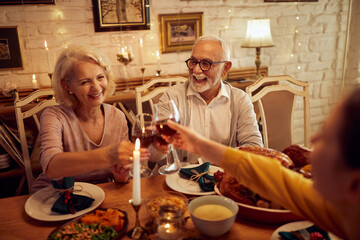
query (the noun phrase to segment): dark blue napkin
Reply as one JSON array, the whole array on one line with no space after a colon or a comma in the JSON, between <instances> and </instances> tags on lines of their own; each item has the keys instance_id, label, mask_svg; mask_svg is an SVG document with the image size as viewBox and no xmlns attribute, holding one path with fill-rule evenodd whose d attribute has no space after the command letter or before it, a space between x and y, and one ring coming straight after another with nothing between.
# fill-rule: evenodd
<instances>
[{"instance_id":1,"label":"dark blue napkin","mask_svg":"<svg viewBox=\"0 0 360 240\"><path fill-rule=\"evenodd\" d=\"M210 162L206 162L201 165L193 168L181 168L179 172L180 172L180 176L184 177L184 178L193 180L198 182L201 189L205 192L214 191L214 184L215 186L214 180L215 182L214 177L206 173L204 172L207 172L210 166ZM206 174L200 175L203 173L205 173ZM194 176L198 176L197 178Z\"/></svg>"},{"instance_id":2,"label":"dark blue napkin","mask_svg":"<svg viewBox=\"0 0 360 240\"><path fill-rule=\"evenodd\" d=\"M321 229L314 225L313 225L305 229L311 234L312 233L316 233L316 232L321 234L322 236L321 240L325 239L326 240L330 240L329 233ZM300 234L299 230L288 232L283 231L279 232L279 235L283 238L281 239L292 240L298 240L299 238L295 236ZM316 239L315 236L314 239Z\"/></svg>"},{"instance_id":3,"label":"dark blue napkin","mask_svg":"<svg viewBox=\"0 0 360 240\"><path fill-rule=\"evenodd\" d=\"M94 199L90 197L79 195L73 193L74 179L73 177L66 177L60 182L58 182L53 180L52 183L54 188L59 190L60 194L60 197L56 200L51 209L52 211L64 214L72 213L73 214L77 212L78 211L88 208L93 203Z\"/></svg>"}]
</instances>

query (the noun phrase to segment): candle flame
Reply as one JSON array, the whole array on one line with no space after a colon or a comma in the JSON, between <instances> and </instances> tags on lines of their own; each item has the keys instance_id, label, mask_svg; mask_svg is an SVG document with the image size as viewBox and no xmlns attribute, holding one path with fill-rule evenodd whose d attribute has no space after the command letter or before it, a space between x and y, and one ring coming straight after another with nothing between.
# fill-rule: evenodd
<instances>
[{"instance_id":1,"label":"candle flame","mask_svg":"<svg viewBox=\"0 0 360 240\"><path fill-rule=\"evenodd\" d=\"M47 47L47 41L45 39L44 45L46 49Z\"/></svg>"},{"instance_id":2,"label":"candle flame","mask_svg":"<svg viewBox=\"0 0 360 240\"><path fill-rule=\"evenodd\" d=\"M140 148L140 141L138 137L135 142L135 150L139 150Z\"/></svg>"},{"instance_id":3,"label":"candle flame","mask_svg":"<svg viewBox=\"0 0 360 240\"><path fill-rule=\"evenodd\" d=\"M142 133L145 133L145 128L143 126L142 130Z\"/></svg>"},{"instance_id":4,"label":"candle flame","mask_svg":"<svg viewBox=\"0 0 360 240\"><path fill-rule=\"evenodd\" d=\"M156 56L159 60L160 57L158 49L156 52Z\"/></svg>"},{"instance_id":5,"label":"candle flame","mask_svg":"<svg viewBox=\"0 0 360 240\"><path fill-rule=\"evenodd\" d=\"M33 80L35 80L35 74L32 75Z\"/></svg>"},{"instance_id":6,"label":"candle flame","mask_svg":"<svg viewBox=\"0 0 360 240\"><path fill-rule=\"evenodd\" d=\"M140 39L140 45L142 48L143 45L143 41L141 37Z\"/></svg>"}]
</instances>

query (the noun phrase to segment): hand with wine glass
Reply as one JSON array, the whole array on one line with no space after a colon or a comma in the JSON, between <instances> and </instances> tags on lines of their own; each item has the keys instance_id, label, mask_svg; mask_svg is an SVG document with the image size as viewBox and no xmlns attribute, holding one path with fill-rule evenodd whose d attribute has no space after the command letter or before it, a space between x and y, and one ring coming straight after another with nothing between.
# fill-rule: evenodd
<instances>
[{"instance_id":1,"label":"hand with wine glass","mask_svg":"<svg viewBox=\"0 0 360 240\"><path fill-rule=\"evenodd\" d=\"M179 113L174 101L170 100L171 101L154 104L154 119L158 135L155 139L159 142L160 145L168 145L168 155L166 159L167 160L167 164L159 168L159 174L170 174L178 171L183 166L188 164L180 161L176 152L173 147L171 143L168 144L161 136L170 137L174 135L176 131L167 126L167 120L171 120L179 123L180 119Z\"/></svg>"},{"instance_id":2,"label":"hand with wine glass","mask_svg":"<svg viewBox=\"0 0 360 240\"><path fill-rule=\"evenodd\" d=\"M135 142L136 139L139 138L141 148L148 148L150 144L154 143L154 139L156 134L156 129L155 124L153 120L153 116L151 114L143 113L136 116L132 127L131 136L132 141ZM152 173L151 169L147 167L147 162L143 161L141 161L140 173L141 177L148 177L152 175ZM131 171L130 174L132 173Z\"/></svg>"}]
</instances>

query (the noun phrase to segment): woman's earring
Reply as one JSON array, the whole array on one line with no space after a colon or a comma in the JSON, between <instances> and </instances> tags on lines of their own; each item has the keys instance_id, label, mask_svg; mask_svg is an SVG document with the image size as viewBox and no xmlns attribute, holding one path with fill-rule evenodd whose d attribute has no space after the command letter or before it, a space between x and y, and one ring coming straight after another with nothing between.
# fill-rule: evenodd
<instances>
[{"instance_id":1,"label":"woman's earring","mask_svg":"<svg viewBox=\"0 0 360 240\"><path fill-rule=\"evenodd\" d=\"M69 93L70 95L75 94L71 91L69 91Z\"/></svg>"}]
</instances>

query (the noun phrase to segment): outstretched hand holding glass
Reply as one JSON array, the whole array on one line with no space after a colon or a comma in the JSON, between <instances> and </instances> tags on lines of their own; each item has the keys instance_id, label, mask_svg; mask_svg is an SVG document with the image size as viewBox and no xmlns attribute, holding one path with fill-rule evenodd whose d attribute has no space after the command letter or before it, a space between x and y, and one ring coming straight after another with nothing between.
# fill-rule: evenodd
<instances>
[{"instance_id":1,"label":"outstretched hand holding glass","mask_svg":"<svg viewBox=\"0 0 360 240\"><path fill-rule=\"evenodd\" d=\"M161 137L162 136L170 137L174 135L176 131L167 126L167 120L171 120L179 123L179 118L180 118L178 110L173 100L168 101L170 102L166 102L154 104L154 119L157 131L159 135L156 139L162 144L167 144ZM178 171L179 169L187 164L180 161L177 154L174 150L173 145L168 143L169 151L166 160L167 160L167 164L159 168L159 174L170 174ZM168 156L172 154L172 158Z\"/></svg>"}]
</instances>

